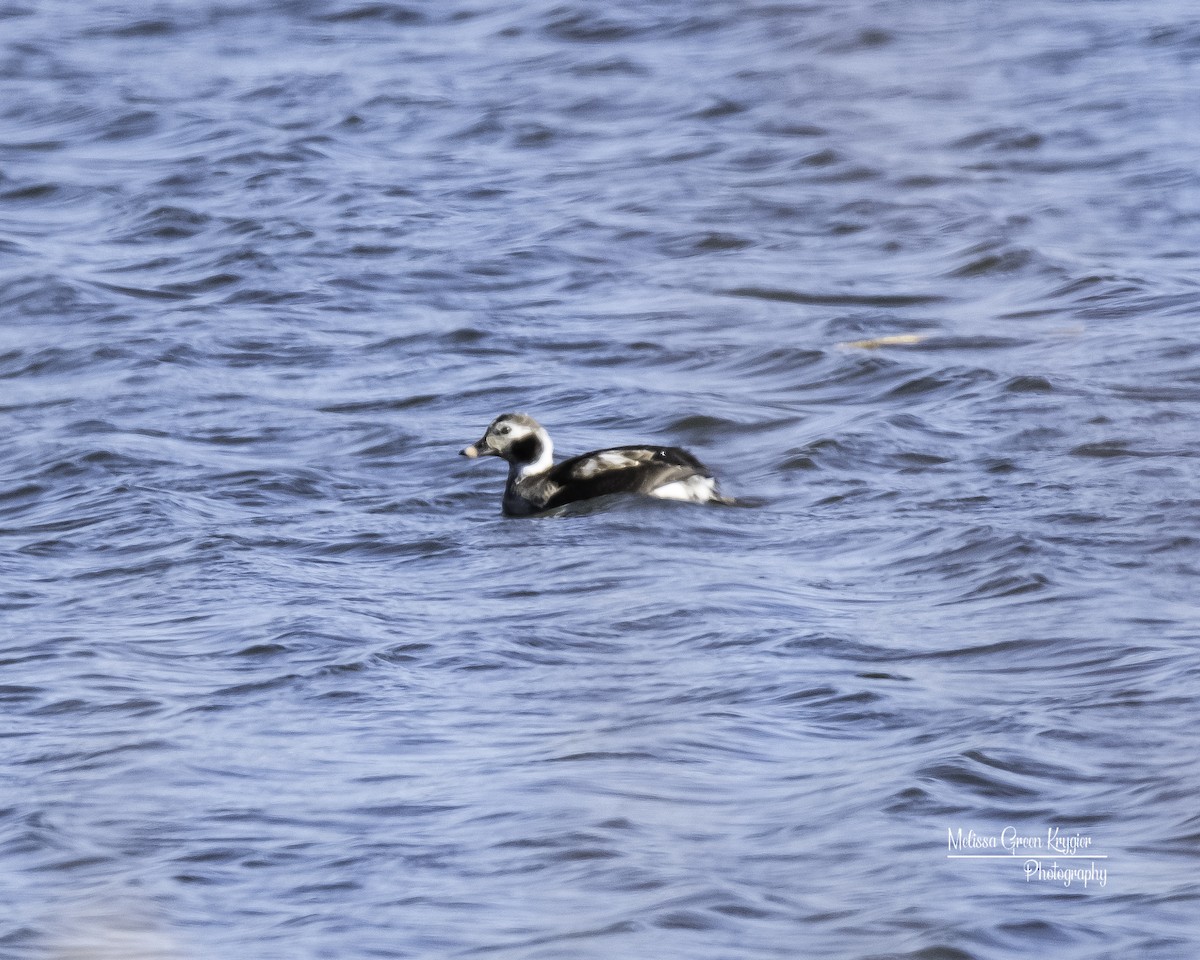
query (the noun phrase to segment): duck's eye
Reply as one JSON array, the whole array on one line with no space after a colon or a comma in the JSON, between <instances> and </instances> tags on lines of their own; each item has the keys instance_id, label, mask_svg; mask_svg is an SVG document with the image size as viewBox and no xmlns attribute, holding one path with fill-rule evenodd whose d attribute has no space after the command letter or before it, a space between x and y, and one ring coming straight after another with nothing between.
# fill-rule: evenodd
<instances>
[{"instance_id":1,"label":"duck's eye","mask_svg":"<svg viewBox=\"0 0 1200 960\"><path fill-rule=\"evenodd\" d=\"M498 427L497 432L502 435L507 435L511 433L511 427L506 425Z\"/></svg>"}]
</instances>

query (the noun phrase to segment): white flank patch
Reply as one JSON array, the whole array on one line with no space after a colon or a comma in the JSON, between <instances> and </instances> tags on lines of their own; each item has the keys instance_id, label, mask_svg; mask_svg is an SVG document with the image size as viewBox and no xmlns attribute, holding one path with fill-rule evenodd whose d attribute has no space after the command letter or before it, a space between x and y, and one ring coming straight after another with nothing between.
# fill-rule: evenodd
<instances>
[{"instance_id":1,"label":"white flank patch","mask_svg":"<svg viewBox=\"0 0 1200 960\"><path fill-rule=\"evenodd\" d=\"M650 491L650 495L661 498L684 501L699 502L707 502L713 500L716 495L714 478L695 475L682 480L671 482Z\"/></svg>"}]
</instances>

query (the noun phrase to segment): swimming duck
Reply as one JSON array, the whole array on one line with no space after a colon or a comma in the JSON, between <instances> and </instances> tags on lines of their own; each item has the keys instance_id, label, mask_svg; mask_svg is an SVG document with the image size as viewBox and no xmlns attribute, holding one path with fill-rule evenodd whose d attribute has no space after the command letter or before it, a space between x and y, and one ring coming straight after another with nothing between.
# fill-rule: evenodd
<instances>
[{"instance_id":1,"label":"swimming duck","mask_svg":"<svg viewBox=\"0 0 1200 960\"><path fill-rule=\"evenodd\" d=\"M505 515L522 516L540 513L574 502L617 493L634 493L669 499L697 502L732 503L718 492L716 482L708 468L687 451L675 447L639 446L611 448L583 454L554 465L553 446L547 431L532 417L517 413L505 413L493 420L480 440L460 451L465 457L499 456L510 465L502 504Z\"/></svg>"}]
</instances>

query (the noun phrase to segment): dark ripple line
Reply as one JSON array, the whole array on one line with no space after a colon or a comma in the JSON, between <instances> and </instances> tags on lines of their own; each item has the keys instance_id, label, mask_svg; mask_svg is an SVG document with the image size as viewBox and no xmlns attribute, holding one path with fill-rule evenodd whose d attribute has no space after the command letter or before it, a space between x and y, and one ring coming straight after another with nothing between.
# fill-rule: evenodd
<instances>
[{"instance_id":1,"label":"dark ripple line","mask_svg":"<svg viewBox=\"0 0 1200 960\"><path fill-rule=\"evenodd\" d=\"M752 287L738 287L715 291L721 295L792 303L804 305L836 306L896 307L932 305L945 302L950 298L935 294L820 294L774 288Z\"/></svg>"}]
</instances>

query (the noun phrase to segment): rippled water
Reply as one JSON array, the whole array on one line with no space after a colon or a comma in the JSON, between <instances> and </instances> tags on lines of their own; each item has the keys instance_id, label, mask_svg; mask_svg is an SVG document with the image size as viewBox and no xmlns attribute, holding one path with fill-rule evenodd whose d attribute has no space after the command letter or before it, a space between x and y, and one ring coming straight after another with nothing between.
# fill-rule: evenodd
<instances>
[{"instance_id":1,"label":"rippled water","mask_svg":"<svg viewBox=\"0 0 1200 960\"><path fill-rule=\"evenodd\" d=\"M0 408L0 701L0 955L6 958L884 958L1192 958L1200 945L1197 566L1200 267L1200 33L1190 4L1125 0L956 2L368 3L334 0L121 3L0 1ZM564 454L635 441L686 445L717 470L741 509L625 500L542 521L500 517L500 466L456 457L494 415L514 408L540 417Z\"/></svg>"}]
</instances>

